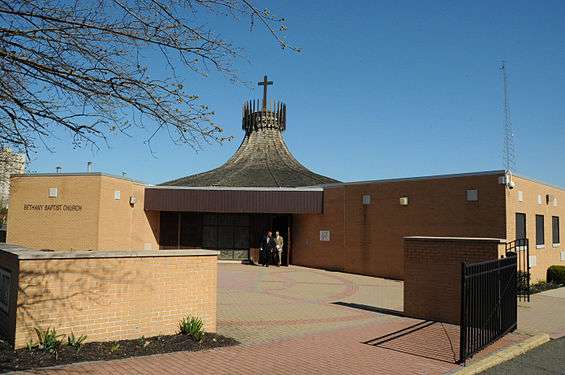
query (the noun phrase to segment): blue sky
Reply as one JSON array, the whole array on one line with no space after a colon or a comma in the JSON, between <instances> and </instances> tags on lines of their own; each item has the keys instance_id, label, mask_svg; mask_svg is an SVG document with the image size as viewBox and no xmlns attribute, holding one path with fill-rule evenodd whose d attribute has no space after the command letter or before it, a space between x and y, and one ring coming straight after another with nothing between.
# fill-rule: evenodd
<instances>
[{"instance_id":1,"label":"blue sky","mask_svg":"<svg viewBox=\"0 0 565 375\"><path fill-rule=\"evenodd\" d=\"M317 172L345 181L502 169L503 118L500 61L507 60L511 112L515 135L517 173L565 187L565 1L480 1L468 2L446 1L269 1L270 10L288 19L287 39L304 50L299 54L281 50L268 34L257 28L252 32L244 19L239 25L224 21L218 30L245 48L249 60L237 64L242 79L257 82L266 72L274 82L269 93L287 102L288 118L285 140L298 160ZM129 177L153 184L214 168L229 158L241 142L241 105L247 99L260 97L261 91L255 84L251 87L231 83L213 71L207 79L196 77L188 71L183 78L187 86L217 113L216 119L235 140L222 145L212 144L197 153L186 147L172 145L164 133L153 144L153 156L143 142L148 132L141 130L112 139L109 146L93 153L90 149L73 150L65 139L51 142L56 152L41 150L29 166L29 171L52 172L58 164L67 172L85 171L87 161L94 161L95 170L115 174L125 171ZM164 62L153 58L150 66L158 77Z\"/></svg>"}]
</instances>

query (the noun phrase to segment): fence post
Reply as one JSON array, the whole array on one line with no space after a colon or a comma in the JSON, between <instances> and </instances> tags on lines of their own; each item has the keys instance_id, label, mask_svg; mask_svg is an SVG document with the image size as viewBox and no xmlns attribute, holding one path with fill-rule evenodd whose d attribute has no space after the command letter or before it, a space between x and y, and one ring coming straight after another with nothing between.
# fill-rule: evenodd
<instances>
[{"instance_id":1,"label":"fence post","mask_svg":"<svg viewBox=\"0 0 565 375\"><path fill-rule=\"evenodd\" d=\"M525 250L526 256L526 262L527 282L527 292L526 290L527 296L527 302L530 302L530 290L531 292L530 285L530 271L529 252L529 239L526 239L525 242L526 252Z\"/></svg>"},{"instance_id":2,"label":"fence post","mask_svg":"<svg viewBox=\"0 0 565 375\"><path fill-rule=\"evenodd\" d=\"M459 362L465 366L466 354L466 292L466 279L465 277L466 263L462 261L461 266L461 279L460 284L461 286L460 305L460 355Z\"/></svg>"}]
</instances>

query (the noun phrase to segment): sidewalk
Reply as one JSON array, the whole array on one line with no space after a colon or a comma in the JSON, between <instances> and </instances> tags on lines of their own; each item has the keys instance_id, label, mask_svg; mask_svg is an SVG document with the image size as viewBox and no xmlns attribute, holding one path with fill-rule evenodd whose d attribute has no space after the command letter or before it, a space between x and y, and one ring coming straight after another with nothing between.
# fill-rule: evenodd
<instances>
[{"instance_id":1,"label":"sidewalk","mask_svg":"<svg viewBox=\"0 0 565 375\"><path fill-rule=\"evenodd\" d=\"M458 369L459 331L457 326L406 318L398 315L402 308L402 282L398 281L297 267L266 268L222 263L219 268L218 311L218 332L238 339L242 344L238 346L194 353L183 352L113 361L84 363L28 373L45 374L282 374L296 375L305 374L441 374ZM472 359L479 359L489 353L523 340L528 332L508 335ZM534 314L525 313L521 318L534 326L535 311L543 308L535 302L529 307Z\"/></svg>"},{"instance_id":2,"label":"sidewalk","mask_svg":"<svg viewBox=\"0 0 565 375\"><path fill-rule=\"evenodd\" d=\"M560 288L532 295L529 302L519 302L518 313L518 331L524 334L548 333L551 338L557 338L565 336L565 287Z\"/></svg>"},{"instance_id":3,"label":"sidewalk","mask_svg":"<svg viewBox=\"0 0 565 375\"><path fill-rule=\"evenodd\" d=\"M221 374L286 374L291 375L324 374L443 374L458 367L455 363L458 351L458 327L437 323L428 323L413 319L400 318L384 323L370 324L353 329L343 329L263 344L247 345L191 353L183 352L113 361L77 364L44 371L28 372L35 374L148 374L192 374L196 375ZM522 335L509 335L490 347L482 356L523 339ZM399 334L389 335L395 332Z\"/></svg>"}]
</instances>

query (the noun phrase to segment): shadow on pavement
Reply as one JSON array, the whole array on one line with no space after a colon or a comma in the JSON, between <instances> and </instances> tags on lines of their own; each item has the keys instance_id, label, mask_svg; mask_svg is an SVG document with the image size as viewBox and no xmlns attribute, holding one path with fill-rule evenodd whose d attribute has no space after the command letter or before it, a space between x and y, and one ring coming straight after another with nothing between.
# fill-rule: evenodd
<instances>
[{"instance_id":1,"label":"shadow on pavement","mask_svg":"<svg viewBox=\"0 0 565 375\"><path fill-rule=\"evenodd\" d=\"M333 304L351 308L359 309L388 315L400 316L404 316L404 315L403 311L400 311L396 310L377 307L361 304L355 303L341 302L337 301L339 302L333 302Z\"/></svg>"},{"instance_id":2,"label":"shadow on pavement","mask_svg":"<svg viewBox=\"0 0 565 375\"><path fill-rule=\"evenodd\" d=\"M397 331L363 342L363 344L429 359L435 360L452 364L457 363L459 347L459 327L455 325L430 321L423 321L416 324L409 326Z\"/></svg>"}]
</instances>

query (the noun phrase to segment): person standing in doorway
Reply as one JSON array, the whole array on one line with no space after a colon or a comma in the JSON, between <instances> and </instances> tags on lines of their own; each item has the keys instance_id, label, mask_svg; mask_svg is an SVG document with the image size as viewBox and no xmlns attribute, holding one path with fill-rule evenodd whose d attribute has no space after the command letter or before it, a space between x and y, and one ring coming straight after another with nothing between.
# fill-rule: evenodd
<instances>
[{"instance_id":1,"label":"person standing in doorway","mask_svg":"<svg viewBox=\"0 0 565 375\"><path fill-rule=\"evenodd\" d=\"M275 242L276 243L277 257L278 267L282 266L281 265L282 255L284 243L284 238L281 236L279 231L276 231Z\"/></svg>"},{"instance_id":2,"label":"person standing in doorway","mask_svg":"<svg viewBox=\"0 0 565 375\"><path fill-rule=\"evenodd\" d=\"M275 241L272 236L272 231L269 230L263 238L261 242L260 249L260 251L263 256L263 266L268 267L270 263L270 259L273 255L274 249L276 248L276 244Z\"/></svg>"}]
</instances>

